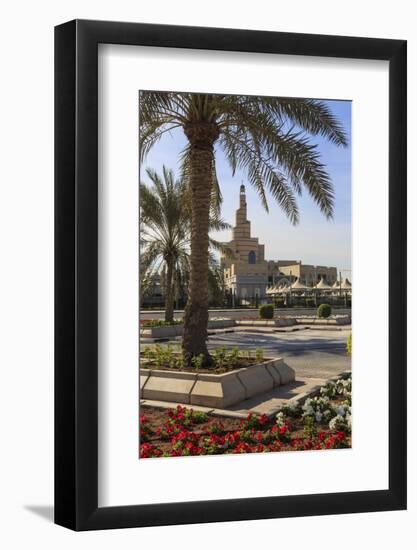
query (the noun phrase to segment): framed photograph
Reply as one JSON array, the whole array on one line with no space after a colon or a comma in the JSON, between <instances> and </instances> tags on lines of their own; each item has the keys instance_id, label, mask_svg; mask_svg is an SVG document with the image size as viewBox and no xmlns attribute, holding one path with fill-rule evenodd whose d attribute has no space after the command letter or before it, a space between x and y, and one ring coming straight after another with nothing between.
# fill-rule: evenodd
<instances>
[{"instance_id":1,"label":"framed photograph","mask_svg":"<svg viewBox=\"0 0 417 550\"><path fill-rule=\"evenodd\" d=\"M87 530L406 509L406 41L396 40L78 20L55 27L55 523L76 530Z\"/></svg>"}]
</instances>

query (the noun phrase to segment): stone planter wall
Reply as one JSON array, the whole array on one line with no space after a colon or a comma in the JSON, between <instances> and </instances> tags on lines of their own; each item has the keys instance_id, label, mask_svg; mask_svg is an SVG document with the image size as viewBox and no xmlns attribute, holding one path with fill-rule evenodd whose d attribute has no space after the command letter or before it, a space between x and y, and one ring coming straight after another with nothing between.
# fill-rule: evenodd
<instances>
[{"instance_id":1,"label":"stone planter wall","mask_svg":"<svg viewBox=\"0 0 417 550\"><path fill-rule=\"evenodd\" d=\"M235 322L237 326L271 327L277 326L280 327L292 326L297 324L296 318L279 318L275 319L266 320L268 319L252 320L236 320Z\"/></svg>"},{"instance_id":2,"label":"stone planter wall","mask_svg":"<svg viewBox=\"0 0 417 550\"><path fill-rule=\"evenodd\" d=\"M141 336L145 336L151 338L164 338L168 337L181 336L183 331L183 327L180 323L179 325L166 326L160 327L151 327L141 328L140 333ZM230 327L235 326L235 321L231 319L225 319L223 320L209 320L208 325L208 329L226 328Z\"/></svg>"},{"instance_id":3,"label":"stone planter wall","mask_svg":"<svg viewBox=\"0 0 417 550\"><path fill-rule=\"evenodd\" d=\"M236 320L232 319L216 320L209 320L208 325L208 329L217 329L235 327L284 327L293 326L298 324L311 325L347 325L351 323L351 319L348 315L327 319L319 319L315 317L300 317L282 318L267 320ZM173 325L173 326L141 328L139 335L150 338L167 338L183 335L183 325Z\"/></svg>"},{"instance_id":4,"label":"stone planter wall","mask_svg":"<svg viewBox=\"0 0 417 550\"><path fill-rule=\"evenodd\" d=\"M325 319L320 318L302 317L297 318L297 323L300 324L311 325L309 324L320 325L347 325L351 324L351 316L339 316Z\"/></svg>"},{"instance_id":5,"label":"stone planter wall","mask_svg":"<svg viewBox=\"0 0 417 550\"><path fill-rule=\"evenodd\" d=\"M222 374L193 373L169 370L160 370L140 368L140 397L144 399L174 402L224 409L245 399L268 391L277 386L289 383L295 380L295 371L284 362L282 358L274 358L261 363Z\"/></svg>"}]
</instances>

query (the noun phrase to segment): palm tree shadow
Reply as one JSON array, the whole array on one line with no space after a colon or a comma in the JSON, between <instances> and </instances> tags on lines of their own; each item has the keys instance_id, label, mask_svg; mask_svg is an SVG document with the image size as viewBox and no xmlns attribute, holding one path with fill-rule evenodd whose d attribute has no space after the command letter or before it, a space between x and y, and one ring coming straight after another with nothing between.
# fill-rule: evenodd
<instances>
[{"instance_id":1,"label":"palm tree shadow","mask_svg":"<svg viewBox=\"0 0 417 550\"><path fill-rule=\"evenodd\" d=\"M51 505L26 505L25 504L24 509L48 521L49 523L53 523L54 521L54 507Z\"/></svg>"}]
</instances>

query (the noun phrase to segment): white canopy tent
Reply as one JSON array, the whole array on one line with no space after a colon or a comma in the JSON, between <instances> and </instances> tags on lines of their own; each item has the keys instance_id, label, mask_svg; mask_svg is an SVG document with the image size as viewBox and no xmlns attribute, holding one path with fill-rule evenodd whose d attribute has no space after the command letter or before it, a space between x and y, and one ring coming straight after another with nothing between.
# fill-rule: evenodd
<instances>
[{"instance_id":1,"label":"white canopy tent","mask_svg":"<svg viewBox=\"0 0 417 550\"><path fill-rule=\"evenodd\" d=\"M337 281L332 285L331 289L332 289L334 293L341 290L345 292L351 293L352 287L350 281L346 278L341 281L343 282Z\"/></svg>"},{"instance_id":2,"label":"white canopy tent","mask_svg":"<svg viewBox=\"0 0 417 550\"><path fill-rule=\"evenodd\" d=\"M347 278L345 278L341 286L342 290L351 290L352 288L352 286L350 282Z\"/></svg>"},{"instance_id":3,"label":"white canopy tent","mask_svg":"<svg viewBox=\"0 0 417 550\"><path fill-rule=\"evenodd\" d=\"M281 294L286 294L292 292L296 293L300 293L311 292L312 288L303 284L297 279L293 284L285 286L283 286L277 291Z\"/></svg>"},{"instance_id":4,"label":"white canopy tent","mask_svg":"<svg viewBox=\"0 0 417 550\"><path fill-rule=\"evenodd\" d=\"M324 291L329 291L333 290L323 279L319 279L321 280L316 284L314 288L315 290Z\"/></svg>"}]
</instances>

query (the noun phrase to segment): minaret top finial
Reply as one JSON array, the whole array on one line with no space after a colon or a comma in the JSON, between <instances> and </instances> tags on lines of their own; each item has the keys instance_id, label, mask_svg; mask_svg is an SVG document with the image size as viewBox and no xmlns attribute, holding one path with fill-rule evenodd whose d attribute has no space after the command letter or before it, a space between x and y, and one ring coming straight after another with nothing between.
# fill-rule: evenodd
<instances>
[{"instance_id":1,"label":"minaret top finial","mask_svg":"<svg viewBox=\"0 0 417 550\"><path fill-rule=\"evenodd\" d=\"M240 187L240 193L243 194L245 193L245 185L242 183Z\"/></svg>"}]
</instances>

